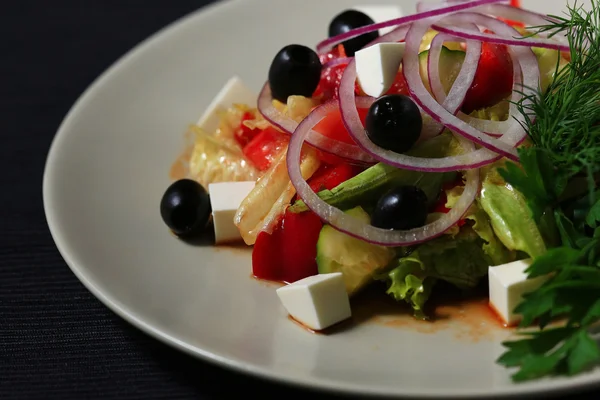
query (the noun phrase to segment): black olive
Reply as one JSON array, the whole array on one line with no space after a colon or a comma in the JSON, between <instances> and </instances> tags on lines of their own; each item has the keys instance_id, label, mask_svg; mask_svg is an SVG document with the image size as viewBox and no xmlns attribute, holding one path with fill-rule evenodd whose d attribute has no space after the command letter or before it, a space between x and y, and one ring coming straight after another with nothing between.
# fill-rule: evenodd
<instances>
[{"instance_id":1,"label":"black olive","mask_svg":"<svg viewBox=\"0 0 600 400\"><path fill-rule=\"evenodd\" d=\"M409 96L397 94L381 96L371 106L367 114L365 124L366 132L371 141L381 147L399 153L403 153L409 150L419 138L422 128L422 117L419 109Z\"/></svg>"},{"instance_id":2,"label":"black olive","mask_svg":"<svg viewBox=\"0 0 600 400\"><path fill-rule=\"evenodd\" d=\"M310 98L317 87L320 80L322 66L319 57L316 52L305 46L296 44L292 44L284 47L277 53L272 62L268 74L268 78L273 98L274 98L286 104L289 95L299 95Z\"/></svg>"},{"instance_id":3,"label":"black olive","mask_svg":"<svg viewBox=\"0 0 600 400\"><path fill-rule=\"evenodd\" d=\"M166 225L178 236L190 236L194 234L199 233L205 228L209 219L211 211L209 196L205 188L196 181L189 179L182 179L173 183L168 187L163 196L160 203L160 210L161 216Z\"/></svg>"},{"instance_id":4,"label":"black olive","mask_svg":"<svg viewBox=\"0 0 600 400\"><path fill-rule=\"evenodd\" d=\"M427 198L424 192L420 189L414 186L401 186L392 189L383 195L378 201L374 209L371 219L371 223L373 226L385 229L406 230L422 226L425 224L427 215Z\"/></svg>"},{"instance_id":5,"label":"black olive","mask_svg":"<svg viewBox=\"0 0 600 400\"><path fill-rule=\"evenodd\" d=\"M372 24L375 23L368 15L356 10L347 10L337 15L330 23L329 28L329 37L337 36L337 35L345 33L353 29ZM354 56L355 52L361 49L371 42L379 37L378 31L373 31L348 40L342 43L344 47L345 53L349 56Z\"/></svg>"}]
</instances>

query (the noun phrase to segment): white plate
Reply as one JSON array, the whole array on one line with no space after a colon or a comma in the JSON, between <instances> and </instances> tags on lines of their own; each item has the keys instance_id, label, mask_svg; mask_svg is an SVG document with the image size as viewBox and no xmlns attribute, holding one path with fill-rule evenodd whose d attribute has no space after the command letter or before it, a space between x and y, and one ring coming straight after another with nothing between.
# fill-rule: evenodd
<instances>
[{"instance_id":1,"label":"white plate","mask_svg":"<svg viewBox=\"0 0 600 400\"><path fill-rule=\"evenodd\" d=\"M101 301L131 323L159 339L193 355L255 375L322 389L367 394L407 396L491 396L555 391L599 383L600 372L595 371L569 379L559 379L512 385L507 370L493 363L502 351L500 341L509 335L481 313L433 326L411 323L410 318L390 317L387 326L381 317L327 336L310 334L288 320L273 287L252 279L249 251L187 245L170 235L159 215L159 200L169 182L169 167L182 148L182 136L188 124L194 122L227 79L237 74L256 91L266 78L268 66L275 52L291 42L313 45L325 35L330 17L344 8L360 4L358 0L250 1L228 1L194 14L165 29L133 50L98 79L82 96L65 119L53 143L46 166L43 191L47 220L58 248L75 274ZM564 2L525 1L525 5L559 13ZM412 1L378 1L399 4L409 13L415 8Z\"/></svg>"}]
</instances>

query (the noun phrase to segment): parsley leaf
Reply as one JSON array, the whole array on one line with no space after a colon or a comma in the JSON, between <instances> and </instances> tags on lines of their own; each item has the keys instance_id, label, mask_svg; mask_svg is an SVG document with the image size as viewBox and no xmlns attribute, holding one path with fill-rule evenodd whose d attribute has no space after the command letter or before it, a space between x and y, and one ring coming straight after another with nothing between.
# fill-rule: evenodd
<instances>
[{"instance_id":1,"label":"parsley leaf","mask_svg":"<svg viewBox=\"0 0 600 400\"><path fill-rule=\"evenodd\" d=\"M586 222L590 227L595 228L597 227L600 222L600 198L591 208L586 218Z\"/></svg>"}]
</instances>

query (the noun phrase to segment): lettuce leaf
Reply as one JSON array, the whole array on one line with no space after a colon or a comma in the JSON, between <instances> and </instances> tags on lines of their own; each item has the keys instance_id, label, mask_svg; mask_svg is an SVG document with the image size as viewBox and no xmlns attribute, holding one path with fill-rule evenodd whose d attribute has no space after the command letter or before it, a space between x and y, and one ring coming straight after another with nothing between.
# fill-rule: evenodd
<instances>
[{"instance_id":1,"label":"lettuce leaf","mask_svg":"<svg viewBox=\"0 0 600 400\"><path fill-rule=\"evenodd\" d=\"M419 259L425 267L425 275L444 280L462 289L474 288L478 284L481 278L487 275L488 268L493 262L483 249L484 242L471 227L464 225L458 234L453 237L446 235L426 243L413 252L411 256Z\"/></svg>"},{"instance_id":2,"label":"lettuce leaf","mask_svg":"<svg viewBox=\"0 0 600 400\"><path fill-rule=\"evenodd\" d=\"M434 284L439 280L444 280L462 289L468 289L477 286L481 279L487 275L488 268L492 262L491 257L487 255L483 248L486 243L470 226L464 225L455 236L445 235L421 245L408 256L399 258L391 270L374 278L388 282L388 288L386 292L399 301L404 301L412 307L415 317L421 319L426 318L424 307L431 293Z\"/></svg>"},{"instance_id":3,"label":"lettuce leaf","mask_svg":"<svg viewBox=\"0 0 600 400\"><path fill-rule=\"evenodd\" d=\"M376 277L377 279L389 282L389 286L386 292L398 301L404 301L410 305L413 310L415 317L419 319L426 319L426 315L423 308L430 295L436 279L432 277L426 276L425 267L418 257L409 256L398 259L398 266L387 272Z\"/></svg>"},{"instance_id":4,"label":"lettuce leaf","mask_svg":"<svg viewBox=\"0 0 600 400\"><path fill-rule=\"evenodd\" d=\"M482 187L478 202L490 219L491 225L496 236L509 250L524 252L530 257L534 258L546 252L546 246L537 224L524 196L500 177L496 168L491 168L486 174L482 183Z\"/></svg>"},{"instance_id":5,"label":"lettuce leaf","mask_svg":"<svg viewBox=\"0 0 600 400\"><path fill-rule=\"evenodd\" d=\"M517 252L507 249L505 245L499 240L494 231L489 217L478 199L470 208L464 219L471 222L471 227L476 234L483 240L482 249L491 260L491 265L501 265L515 260ZM464 190L464 186L457 186L446 191L447 201L445 205L448 208L452 208ZM451 232L448 233L455 235L458 230L453 233Z\"/></svg>"}]
</instances>

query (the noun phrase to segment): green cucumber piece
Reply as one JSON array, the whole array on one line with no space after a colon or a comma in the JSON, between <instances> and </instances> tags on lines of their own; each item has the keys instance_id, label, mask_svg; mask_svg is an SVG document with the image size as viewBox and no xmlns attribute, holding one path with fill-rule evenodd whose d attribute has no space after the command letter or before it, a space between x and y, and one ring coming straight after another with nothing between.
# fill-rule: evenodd
<instances>
[{"instance_id":1,"label":"green cucumber piece","mask_svg":"<svg viewBox=\"0 0 600 400\"><path fill-rule=\"evenodd\" d=\"M440 79L446 94L448 94L463 64L466 52L458 50L451 50L443 46L440 53L439 66ZM429 49L420 53L419 54L420 71L423 82L428 91L431 92L428 74L428 59Z\"/></svg>"},{"instance_id":2,"label":"green cucumber piece","mask_svg":"<svg viewBox=\"0 0 600 400\"><path fill-rule=\"evenodd\" d=\"M393 248L375 245L353 237L337 230L329 225L325 225L321 230L317 244L317 258L318 272L321 274L341 272L349 295L353 295L373 280L373 275L387 266L396 257L396 252ZM362 220L366 223L370 222L370 216L359 206L346 211L347 214Z\"/></svg>"}]
</instances>

